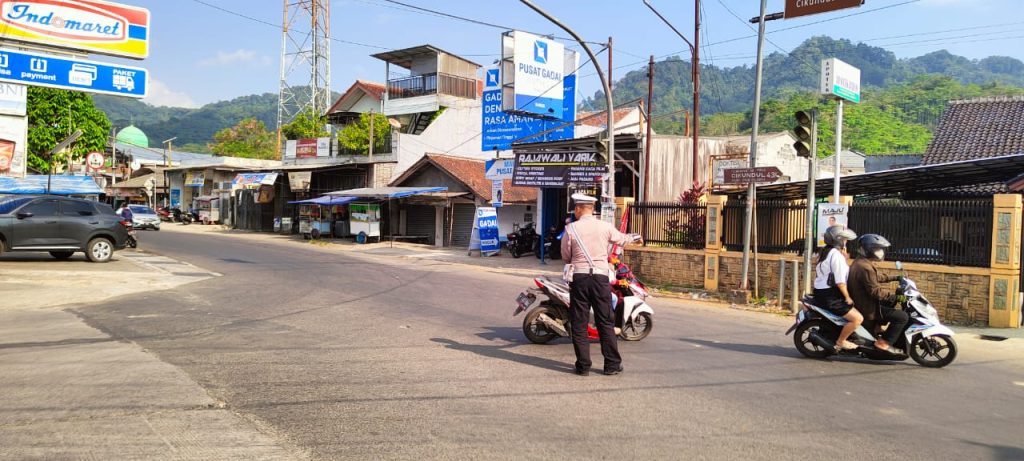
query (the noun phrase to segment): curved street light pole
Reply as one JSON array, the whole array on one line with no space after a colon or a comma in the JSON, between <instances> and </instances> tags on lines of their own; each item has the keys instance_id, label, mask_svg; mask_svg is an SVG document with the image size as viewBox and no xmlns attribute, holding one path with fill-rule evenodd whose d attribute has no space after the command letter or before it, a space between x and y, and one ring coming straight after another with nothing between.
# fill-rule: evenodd
<instances>
[{"instance_id":1,"label":"curved street light pole","mask_svg":"<svg viewBox=\"0 0 1024 461\"><path fill-rule=\"evenodd\" d=\"M528 0L519 0L524 4L568 33L585 50L596 70L606 96L607 114L608 172L606 180L603 184L605 188L602 195L605 203L602 204L602 220L614 224L615 214L615 203L614 182L615 168L614 164L615 158L614 125L614 109L613 98L609 84L601 67L595 55L585 42L578 34L556 18L552 16Z\"/></svg>"}]
</instances>

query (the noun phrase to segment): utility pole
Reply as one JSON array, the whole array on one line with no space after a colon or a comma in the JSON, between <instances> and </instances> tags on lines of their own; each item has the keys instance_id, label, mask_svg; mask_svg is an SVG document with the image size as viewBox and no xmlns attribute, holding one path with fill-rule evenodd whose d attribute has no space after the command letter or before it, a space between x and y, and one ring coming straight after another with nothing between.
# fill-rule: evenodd
<instances>
[{"instance_id":1,"label":"utility pole","mask_svg":"<svg viewBox=\"0 0 1024 461\"><path fill-rule=\"evenodd\" d=\"M649 191L649 182L651 139L653 131L652 127L653 121L652 115L653 101L653 88L655 69L654 56L651 54L648 67L648 92L646 112L647 117L647 121L645 145L643 186L643 201L649 201L648 197Z\"/></svg>"},{"instance_id":2,"label":"utility pole","mask_svg":"<svg viewBox=\"0 0 1024 461\"><path fill-rule=\"evenodd\" d=\"M607 110L608 174L603 183L604 189L602 198L607 202L602 204L602 220L613 224L615 215L615 205L614 178L615 168L614 164L615 158L614 119L614 104L611 89L604 72L594 54L585 41L573 30L540 8L533 4L531 0L519 0L524 4L562 29L575 39L588 55L600 80L605 93Z\"/></svg>"},{"instance_id":3,"label":"utility pole","mask_svg":"<svg viewBox=\"0 0 1024 461\"><path fill-rule=\"evenodd\" d=\"M165 166L170 167L173 162L172 159L172 142L177 139L177 137L173 137L169 139L162 142L165 146L165 154L164 152Z\"/></svg>"},{"instance_id":4,"label":"utility pole","mask_svg":"<svg viewBox=\"0 0 1024 461\"><path fill-rule=\"evenodd\" d=\"M812 255L815 245L816 236L814 234L814 214L816 195L815 191L817 175L817 149L818 127L818 113L817 109L811 109L811 144L808 168L807 208L806 216L803 279L804 283L803 290L804 294L811 294L813 281L811 277L812 271Z\"/></svg>"},{"instance_id":5,"label":"utility pole","mask_svg":"<svg viewBox=\"0 0 1024 461\"><path fill-rule=\"evenodd\" d=\"M763 49L765 34L765 25L767 0L761 0L760 13L757 19L758 25L758 39L756 60L754 105L752 115L752 129L749 162L750 169L756 167L757 159L757 147L759 124L759 116L763 67ZM749 286L749 270L751 242L751 232L753 216L753 206L756 199L756 184L751 182L748 187L745 221L744 226L741 283L740 289L747 290Z\"/></svg>"},{"instance_id":6,"label":"utility pole","mask_svg":"<svg viewBox=\"0 0 1024 461\"><path fill-rule=\"evenodd\" d=\"M832 203L839 203L840 199L840 176L841 162L842 140L843 113L844 103L843 98L837 98L836 118L835 137L835 148L833 165L834 169L834 174L833 197Z\"/></svg>"},{"instance_id":7,"label":"utility pole","mask_svg":"<svg viewBox=\"0 0 1024 461\"><path fill-rule=\"evenodd\" d=\"M695 42L691 43L686 37L657 10L649 3L649 0L644 0L644 4L653 12L674 32L688 45L691 53L691 67L693 87L692 166L692 181L696 184L699 178L698 169L699 157L698 153L699 127L700 76L699 59L699 48L700 8L700 0L695 0ZM686 129L690 130L690 124L688 119Z\"/></svg>"}]
</instances>

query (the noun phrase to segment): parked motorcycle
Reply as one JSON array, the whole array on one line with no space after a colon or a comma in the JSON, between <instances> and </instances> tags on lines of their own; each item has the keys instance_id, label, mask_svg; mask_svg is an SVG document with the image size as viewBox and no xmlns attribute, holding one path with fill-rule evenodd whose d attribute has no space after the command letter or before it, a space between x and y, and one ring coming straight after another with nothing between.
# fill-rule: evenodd
<instances>
[{"instance_id":1,"label":"parked motorcycle","mask_svg":"<svg viewBox=\"0 0 1024 461\"><path fill-rule=\"evenodd\" d=\"M155 210L161 221L168 222L173 221L172 209L168 207L160 206Z\"/></svg>"},{"instance_id":2,"label":"parked motorcycle","mask_svg":"<svg viewBox=\"0 0 1024 461\"><path fill-rule=\"evenodd\" d=\"M835 344L842 326L848 323L845 319L815 305L812 297L805 297L802 301L802 309L797 315L796 322L785 334L794 333L794 344L800 353L811 358L824 358L835 354L862 357L874 360L901 361L911 358L923 367L938 368L946 366L953 362L957 355L957 345L953 338L955 333L940 322L936 309L919 291L915 281L904 277L901 281L897 293L906 296L906 301L902 303L902 309L911 317L897 343L891 345L898 353L893 353L873 348L875 337L861 325L848 340L858 345L858 349L837 351ZM902 270L902 264L897 261L897 269Z\"/></svg>"},{"instance_id":3,"label":"parked motorcycle","mask_svg":"<svg viewBox=\"0 0 1024 461\"><path fill-rule=\"evenodd\" d=\"M538 239L533 223L527 223L514 232L507 235L508 241L506 245L510 253L514 258L518 258L524 255L535 251Z\"/></svg>"},{"instance_id":4,"label":"parked motorcycle","mask_svg":"<svg viewBox=\"0 0 1024 461\"><path fill-rule=\"evenodd\" d=\"M557 260L561 258L561 231L556 227L551 227L545 235L543 240L544 248L544 257L548 260ZM535 254L538 259L542 256L541 255L539 248L535 250Z\"/></svg>"},{"instance_id":5,"label":"parked motorcycle","mask_svg":"<svg viewBox=\"0 0 1024 461\"><path fill-rule=\"evenodd\" d=\"M538 277L533 280L537 288L530 288L520 293L516 300L517 305L513 316L528 310L523 323L523 332L530 341L539 344L544 344L558 337L570 337L569 310L569 287L563 280L546 277ZM634 278L624 283L617 281L612 286L615 302L616 329L620 338L627 341L639 341L648 336L653 328L653 309L645 302L649 294L643 284ZM592 311L588 327L588 338L592 340L600 339L594 324L594 319ZM542 296L547 299L536 302Z\"/></svg>"},{"instance_id":6,"label":"parked motorcycle","mask_svg":"<svg viewBox=\"0 0 1024 461\"><path fill-rule=\"evenodd\" d=\"M193 213L183 211L178 208L173 208L172 212L175 221L182 223L184 225L190 224L198 219L197 215Z\"/></svg>"},{"instance_id":7,"label":"parked motorcycle","mask_svg":"<svg viewBox=\"0 0 1024 461\"><path fill-rule=\"evenodd\" d=\"M133 249L137 248L138 244L136 236L137 232L134 228L133 224L131 220L125 220L121 222L126 228L127 233L126 246Z\"/></svg>"}]
</instances>

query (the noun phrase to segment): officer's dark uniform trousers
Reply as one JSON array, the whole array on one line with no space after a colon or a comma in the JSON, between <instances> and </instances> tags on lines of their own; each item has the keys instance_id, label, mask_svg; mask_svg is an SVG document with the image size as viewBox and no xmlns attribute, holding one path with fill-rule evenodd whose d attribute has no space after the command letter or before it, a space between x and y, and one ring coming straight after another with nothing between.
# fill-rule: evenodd
<instances>
[{"instance_id":1,"label":"officer's dark uniform trousers","mask_svg":"<svg viewBox=\"0 0 1024 461\"><path fill-rule=\"evenodd\" d=\"M593 308L596 327L599 333L602 354L604 358L604 370L609 371L619 369L622 360L617 347L617 340L614 330L614 316L611 306L611 294L608 275L602 274L575 273L570 289L570 316L572 339L577 359L575 365L577 370L589 370L592 365L589 341L587 331L590 309Z\"/></svg>"}]
</instances>

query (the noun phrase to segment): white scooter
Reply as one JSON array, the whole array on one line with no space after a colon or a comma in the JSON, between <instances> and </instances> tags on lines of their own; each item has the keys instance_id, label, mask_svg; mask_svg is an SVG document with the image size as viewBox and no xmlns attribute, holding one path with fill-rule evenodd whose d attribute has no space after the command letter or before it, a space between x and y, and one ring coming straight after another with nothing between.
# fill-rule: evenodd
<instances>
[{"instance_id":1,"label":"white scooter","mask_svg":"<svg viewBox=\"0 0 1024 461\"><path fill-rule=\"evenodd\" d=\"M570 337L569 306L570 288L564 281L546 277L538 277L533 280L537 288L530 288L520 293L516 300L517 306L513 315L529 310L523 322L523 331L530 341L539 344L544 344L558 337ZM649 294L641 282L633 278L629 280L628 289L620 285L613 288L613 305L615 303L616 329L620 338L627 341L639 341L649 335L653 327L653 309L645 302ZM588 326L588 336L591 340L600 338L594 326L593 311ZM548 298L537 303L540 294Z\"/></svg>"},{"instance_id":2,"label":"white scooter","mask_svg":"<svg viewBox=\"0 0 1024 461\"><path fill-rule=\"evenodd\" d=\"M919 291L915 282L903 276L897 292L907 297L901 308L911 317L899 340L891 346L897 350L896 354L874 348L875 337L861 325L848 339L858 345L858 349L837 351L835 344L842 326L849 322L845 319L815 305L812 297L805 297L802 301L803 308L798 312L796 322L785 334L794 333L794 343L798 351L809 358L824 358L835 354L858 356L870 359L901 361L909 357L924 367L937 368L943 367L953 362L957 355L957 345L953 338L955 334L951 329L941 323L935 308ZM896 262L896 268L902 271L902 263Z\"/></svg>"}]
</instances>

